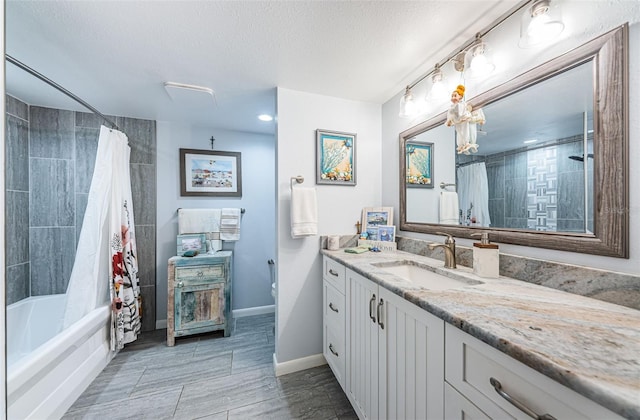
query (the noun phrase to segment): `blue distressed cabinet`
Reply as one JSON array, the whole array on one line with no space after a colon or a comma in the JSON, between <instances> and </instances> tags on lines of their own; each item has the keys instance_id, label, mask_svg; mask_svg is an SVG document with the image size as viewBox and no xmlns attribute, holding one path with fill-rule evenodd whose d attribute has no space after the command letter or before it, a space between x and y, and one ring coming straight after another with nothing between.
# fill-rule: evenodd
<instances>
[{"instance_id":1,"label":"blue distressed cabinet","mask_svg":"<svg viewBox=\"0 0 640 420\"><path fill-rule=\"evenodd\" d=\"M224 330L224 337L229 336L231 331L231 290L232 268L232 251L220 251L213 255L203 254L193 257L171 257L168 262L167 346L174 346L176 337L185 336L219 330Z\"/></svg>"}]
</instances>

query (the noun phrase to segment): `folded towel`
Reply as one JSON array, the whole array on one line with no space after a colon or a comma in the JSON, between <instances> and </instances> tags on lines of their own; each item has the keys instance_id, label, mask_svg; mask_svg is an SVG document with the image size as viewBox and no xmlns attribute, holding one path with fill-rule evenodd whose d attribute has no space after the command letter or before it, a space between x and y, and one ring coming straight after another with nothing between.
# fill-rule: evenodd
<instances>
[{"instance_id":1,"label":"folded towel","mask_svg":"<svg viewBox=\"0 0 640 420\"><path fill-rule=\"evenodd\" d=\"M240 239L240 232L241 208L223 208L221 211L220 239L230 241L236 241Z\"/></svg>"},{"instance_id":2,"label":"folded towel","mask_svg":"<svg viewBox=\"0 0 640 420\"><path fill-rule=\"evenodd\" d=\"M179 234L218 232L220 231L221 211L220 209L178 209Z\"/></svg>"},{"instance_id":3,"label":"folded towel","mask_svg":"<svg viewBox=\"0 0 640 420\"><path fill-rule=\"evenodd\" d=\"M452 224L459 225L459 210L458 195L456 192L448 191L442 191L440 196L439 217L439 224Z\"/></svg>"},{"instance_id":4,"label":"folded towel","mask_svg":"<svg viewBox=\"0 0 640 420\"><path fill-rule=\"evenodd\" d=\"M317 235L317 201L315 188L293 187L291 194L291 234L293 238Z\"/></svg>"},{"instance_id":5,"label":"folded towel","mask_svg":"<svg viewBox=\"0 0 640 420\"><path fill-rule=\"evenodd\" d=\"M363 246L359 247L345 248L344 252L349 253L360 254L369 251L369 247L368 246L366 247Z\"/></svg>"}]
</instances>

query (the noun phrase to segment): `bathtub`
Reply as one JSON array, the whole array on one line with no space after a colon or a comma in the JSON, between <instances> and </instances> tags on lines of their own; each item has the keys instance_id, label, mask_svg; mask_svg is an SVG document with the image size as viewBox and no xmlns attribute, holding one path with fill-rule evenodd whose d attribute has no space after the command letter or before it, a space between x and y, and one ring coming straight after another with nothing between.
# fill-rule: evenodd
<instances>
[{"instance_id":1,"label":"bathtub","mask_svg":"<svg viewBox=\"0 0 640 420\"><path fill-rule=\"evenodd\" d=\"M9 419L59 419L109 362L114 354L110 351L109 340L109 327L110 311L108 306L96 309L67 329L61 330L65 303L65 294L31 297L8 306L6 315L7 353L7 398Z\"/></svg>"}]
</instances>

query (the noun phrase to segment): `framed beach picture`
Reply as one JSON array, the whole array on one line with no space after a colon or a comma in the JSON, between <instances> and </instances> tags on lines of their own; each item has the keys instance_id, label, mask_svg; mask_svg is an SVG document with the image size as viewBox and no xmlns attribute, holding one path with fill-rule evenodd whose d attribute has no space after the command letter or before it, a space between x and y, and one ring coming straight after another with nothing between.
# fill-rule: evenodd
<instances>
[{"instance_id":1,"label":"framed beach picture","mask_svg":"<svg viewBox=\"0 0 640 420\"><path fill-rule=\"evenodd\" d=\"M406 167L405 166L406 182L407 188L434 188L433 159L433 150L434 144L425 142L413 141L407 141L405 145Z\"/></svg>"},{"instance_id":2,"label":"framed beach picture","mask_svg":"<svg viewBox=\"0 0 640 420\"><path fill-rule=\"evenodd\" d=\"M355 148L356 146L356 134L322 130L316 130L317 156L316 184L325 184L355 186L356 182Z\"/></svg>"},{"instance_id":3,"label":"framed beach picture","mask_svg":"<svg viewBox=\"0 0 640 420\"><path fill-rule=\"evenodd\" d=\"M232 152L214 151L180 148L180 184L181 196L210 196L233 197L242 197L242 191L241 152Z\"/></svg>"},{"instance_id":4,"label":"framed beach picture","mask_svg":"<svg viewBox=\"0 0 640 420\"><path fill-rule=\"evenodd\" d=\"M393 242L395 242L395 226L379 226L378 229L378 241Z\"/></svg>"},{"instance_id":5,"label":"framed beach picture","mask_svg":"<svg viewBox=\"0 0 640 420\"><path fill-rule=\"evenodd\" d=\"M177 245L177 256L183 256L184 253L188 251L196 251L199 253L204 253L206 250L206 235L203 233L199 234L181 234L177 235L176 245Z\"/></svg>"},{"instance_id":6,"label":"framed beach picture","mask_svg":"<svg viewBox=\"0 0 640 420\"><path fill-rule=\"evenodd\" d=\"M393 207L371 207L369 208L364 208L362 214L362 232L366 232L366 239L374 241L378 240L379 230L380 226L393 226Z\"/></svg>"}]
</instances>

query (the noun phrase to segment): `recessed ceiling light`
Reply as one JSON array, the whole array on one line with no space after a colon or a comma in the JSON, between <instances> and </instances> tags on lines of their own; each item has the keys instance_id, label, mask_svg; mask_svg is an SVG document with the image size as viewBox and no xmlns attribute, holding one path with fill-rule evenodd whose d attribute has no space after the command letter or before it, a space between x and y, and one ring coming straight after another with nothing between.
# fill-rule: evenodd
<instances>
[{"instance_id":1,"label":"recessed ceiling light","mask_svg":"<svg viewBox=\"0 0 640 420\"><path fill-rule=\"evenodd\" d=\"M258 116L258 119L265 122L269 122L273 120L273 117L270 115L266 114L262 114Z\"/></svg>"},{"instance_id":2,"label":"recessed ceiling light","mask_svg":"<svg viewBox=\"0 0 640 420\"><path fill-rule=\"evenodd\" d=\"M538 141L537 139L528 139L530 140L526 140L522 143L526 144L529 144L534 143Z\"/></svg>"}]
</instances>

